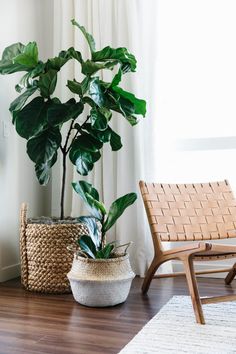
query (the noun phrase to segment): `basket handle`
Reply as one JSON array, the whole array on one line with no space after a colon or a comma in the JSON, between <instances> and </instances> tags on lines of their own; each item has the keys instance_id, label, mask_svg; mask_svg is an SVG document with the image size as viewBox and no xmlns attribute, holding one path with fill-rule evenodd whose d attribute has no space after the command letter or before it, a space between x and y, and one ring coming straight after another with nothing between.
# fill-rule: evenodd
<instances>
[{"instance_id":1,"label":"basket handle","mask_svg":"<svg viewBox=\"0 0 236 354\"><path fill-rule=\"evenodd\" d=\"M24 229L27 224L27 212L28 208L26 203L22 203L20 212L20 216L21 228L22 226Z\"/></svg>"},{"instance_id":2,"label":"basket handle","mask_svg":"<svg viewBox=\"0 0 236 354\"><path fill-rule=\"evenodd\" d=\"M76 258L76 260L79 255L85 256L83 257L87 259L89 258L87 254L80 250L79 248L72 245L68 245L70 246L67 246L67 250L72 253L73 253Z\"/></svg>"},{"instance_id":3,"label":"basket handle","mask_svg":"<svg viewBox=\"0 0 236 354\"><path fill-rule=\"evenodd\" d=\"M24 287L28 289L28 261L27 257L26 240L27 217L27 205L26 203L22 203L20 211L20 243L21 263L21 281Z\"/></svg>"}]
</instances>

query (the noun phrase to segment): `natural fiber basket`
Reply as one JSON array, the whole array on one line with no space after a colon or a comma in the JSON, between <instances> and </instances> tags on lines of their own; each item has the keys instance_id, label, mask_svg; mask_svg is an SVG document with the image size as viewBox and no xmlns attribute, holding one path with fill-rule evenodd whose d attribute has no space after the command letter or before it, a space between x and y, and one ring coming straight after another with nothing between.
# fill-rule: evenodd
<instances>
[{"instance_id":1,"label":"natural fiber basket","mask_svg":"<svg viewBox=\"0 0 236 354\"><path fill-rule=\"evenodd\" d=\"M21 281L24 287L28 290L46 293L66 293L71 292L69 282L66 276L71 267L73 259L73 255L67 249L68 246L75 245L76 240L80 235L85 233L86 229L83 224L51 224L29 223L27 219L27 205L22 203L21 212L20 244L21 262Z\"/></svg>"},{"instance_id":2,"label":"natural fiber basket","mask_svg":"<svg viewBox=\"0 0 236 354\"><path fill-rule=\"evenodd\" d=\"M83 305L93 307L100 307L113 306L123 302L126 300L129 293L132 281L135 275L131 267L128 254L108 259L90 259L75 255L71 269L67 276L69 277L73 295L76 301Z\"/></svg>"}]
</instances>

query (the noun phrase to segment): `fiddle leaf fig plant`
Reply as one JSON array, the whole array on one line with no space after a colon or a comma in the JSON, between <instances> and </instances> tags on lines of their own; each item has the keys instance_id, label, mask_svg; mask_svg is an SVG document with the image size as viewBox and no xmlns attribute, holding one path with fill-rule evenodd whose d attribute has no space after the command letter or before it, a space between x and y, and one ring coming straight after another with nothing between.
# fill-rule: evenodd
<instances>
[{"instance_id":1,"label":"fiddle leaf fig plant","mask_svg":"<svg viewBox=\"0 0 236 354\"><path fill-rule=\"evenodd\" d=\"M18 134L27 141L26 147L29 158L34 162L36 175L41 185L46 185L49 181L51 168L56 162L60 153L62 165L62 175L60 204L61 208L61 219L64 219L64 200L66 176L66 166L68 158L76 168L79 174L85 176L93 169L94 163L100 159L103 143L109 143L113 152L122 148L121 138L110 126L113 112L119 112L132 126L138 123L138 115L145 116L146 110L146 101L136 98L134 94L124 90L119 85L123 75L136 70L136 58L125 48L113 48L108 46L100 50L96 50L94 38L85 29L73 19L72 24L78 28L84 36L90 49L90 58L83 58L81 53L73 47L62 51L56 56L45 61L40 60L36 41L27 44L15 43L4 49L0 63L0 74L12 74L18 72L25 72L15 88L19 95L10 105L10 110L12 117L12 121ZM70 91L72 97L68 101L64 102L54 95L61 68L70 60L74 60L80 66L83 79L79 81L75 78L68 78L66 89ZM116 68L116 72L111 82L104 82L99 74L103 70L112 70ZM98 200L89 194L91 199L90 204L97 208L96 218L105 211L98 208ZM64 125L67 130L64 138L61 132ZM110 216L106 226L110 225L114 218ZM86 105L89 113L85 114Z\"/></svg>"},{"instance_id":2,"label":"fiddle leaf fig plant","mask_svg":"<svg viewBox=\"0 0 236 354\"><path fill-rule=\"evenodd\" d=\"M77 242L80 249L81 253L89 258L97 259L99 258L104 259L111 258L116 251L117 247L114 242L106 243L106 232L115 224L117 220L123 213L127 207L131 205L136 201L137 197L136 193L130 193L123 196L114 201L110 207L108 212L103 203L99 199L99 193L91 184L85 181L80 181L72 184L73 188L79 195L84 202L91 215L78 218L78 221L85 224L88 231L87 234L80 236Z\"/></svg>"}]
</instances>

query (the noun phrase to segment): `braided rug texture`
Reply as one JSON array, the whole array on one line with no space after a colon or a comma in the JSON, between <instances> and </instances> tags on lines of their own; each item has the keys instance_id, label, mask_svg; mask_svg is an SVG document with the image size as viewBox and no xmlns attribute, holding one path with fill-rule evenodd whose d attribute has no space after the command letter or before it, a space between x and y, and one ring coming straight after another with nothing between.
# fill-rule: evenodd
<instances>
[{"instance_id":1,"label":"braided rug texture","mask_svg":"<svg viewBox=\"0 0 236 354\"><path fill-rule=\"evenodd\" d=\"M160 354L171 353L178 354L183 353L200 354L231 354L236 353L236 302L229 302L203 305L206 323L206 325L202 325L196 324L191 302L190 297L184 296L175 296L165 305L157 315L153 317L135 337L121 350L119 354L152 354L156 353Z\"/></svg>"}]
</instances>

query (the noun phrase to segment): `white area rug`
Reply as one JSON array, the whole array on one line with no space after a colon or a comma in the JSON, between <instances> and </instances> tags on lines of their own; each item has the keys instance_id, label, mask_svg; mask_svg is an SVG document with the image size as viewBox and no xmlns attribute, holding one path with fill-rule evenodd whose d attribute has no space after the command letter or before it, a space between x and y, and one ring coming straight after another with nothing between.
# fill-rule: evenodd
<instances>
[{"instance_id":1,"label":"white area rug","mask_svg":"<svg viewBox=\"0 0 236 354\"><path fill-rule=\"evenodd\" d=\"M203 305L204 315L205 315L206 325L196 325L191 302L190 297L184 296L175 296L170 300L152 320L147 323L144 327L120 352L120 354L149 354L154 353L163 354L167 353L210 354L229 354L236 353L236 302L229 302L214 304Z\"/></svg>"}]
</instances>

